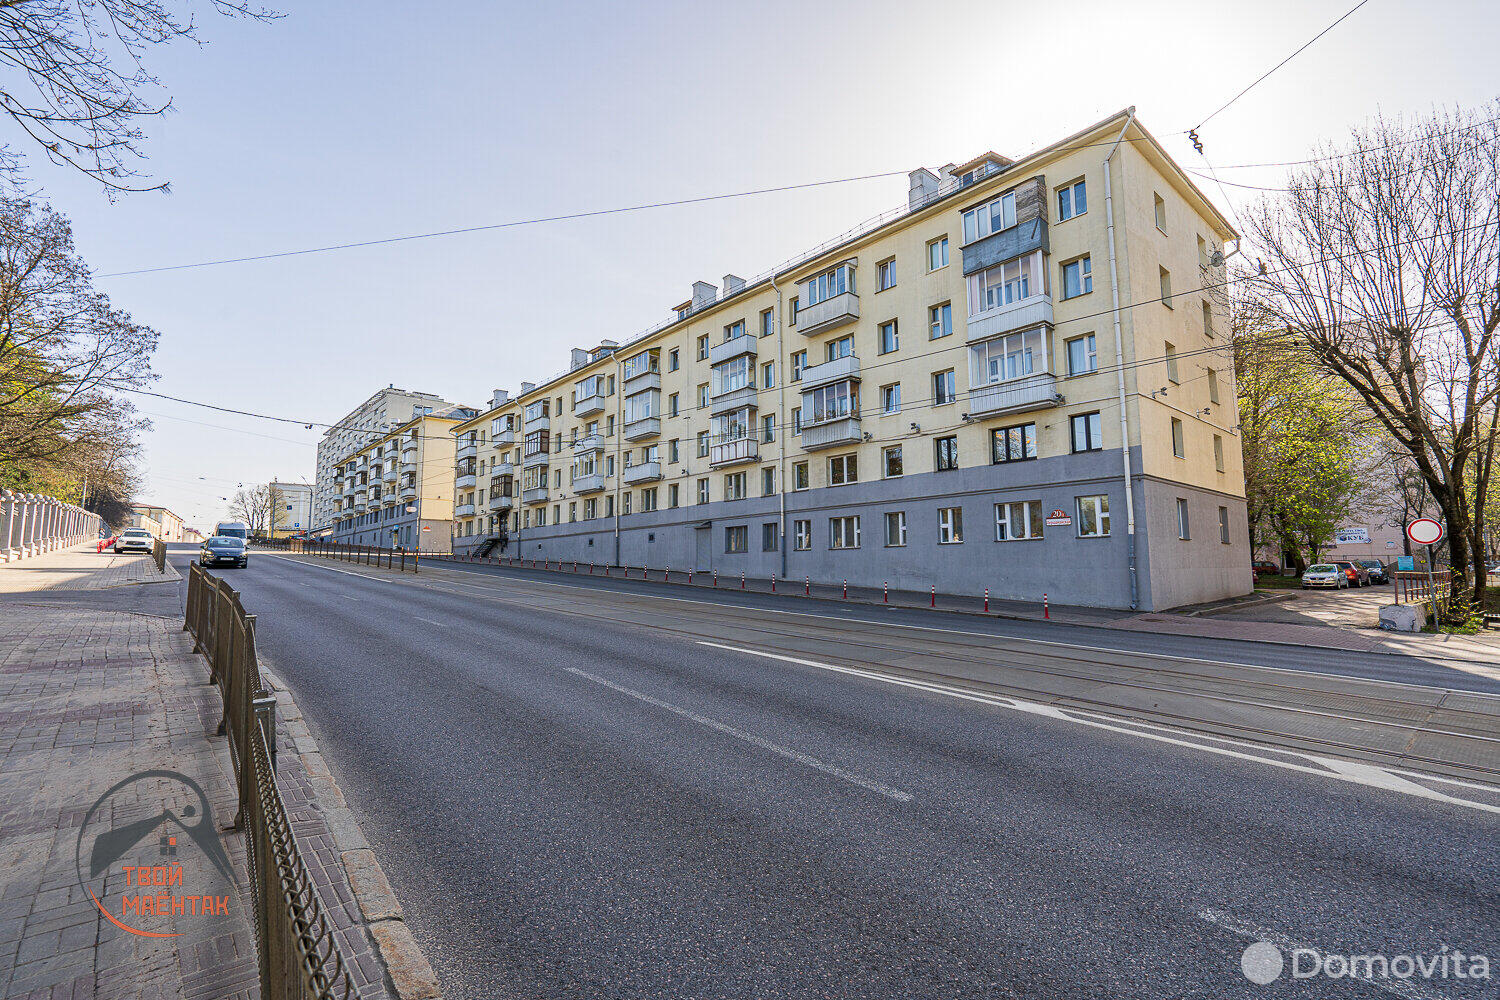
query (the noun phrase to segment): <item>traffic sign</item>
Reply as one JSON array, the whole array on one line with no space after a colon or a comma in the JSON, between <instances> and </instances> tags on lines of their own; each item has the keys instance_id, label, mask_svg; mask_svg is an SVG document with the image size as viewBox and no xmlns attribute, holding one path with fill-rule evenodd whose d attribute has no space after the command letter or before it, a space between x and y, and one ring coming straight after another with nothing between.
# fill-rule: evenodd
<instances>
[{"instance_id":1,"label":"traffic sign","mask_svg":"<svg viewBox=\"0 0 1500 1000\"><path fill-rule=\"evenodd\" d=\"M1435 519L1423 517L1414 520L1406 526L1406 532L1411 541L1420 545L1434 545L1441 541L1445 533L1443 525Z\"/></svg>"}]
</instances>

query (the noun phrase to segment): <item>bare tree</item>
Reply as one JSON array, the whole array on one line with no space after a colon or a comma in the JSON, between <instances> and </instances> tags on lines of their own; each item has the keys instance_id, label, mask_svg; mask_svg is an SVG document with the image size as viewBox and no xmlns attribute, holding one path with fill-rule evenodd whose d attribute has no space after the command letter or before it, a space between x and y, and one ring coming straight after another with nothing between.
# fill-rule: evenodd
<instances>
[{"instance_id":1,"label":"bare tree","mask_svg":"<svg viewBox=\"0 0 1500 1000\"><path fill-rule=\"evenodd\" d=\"M1351 147L1296 170L1284 198L1265 200L1248 213L1245 226L1253 252L1264 256L1263 268L1244 277L1279 325L1307 344L1315 360L1350 385L1385 432L1407 453L1446 524L1454 608L1462 613L1483 603L1485 577L1483 565L1484 505L1496 443L1496 406L1500 388L1500 104L1473 111L1440 113L1411 125L1383 121L1353 133Z\"/></svg>"},{"instance_id":2,"label":"bare tree","mask_svg":"<svg viewBox=\"0 0 1500 1000\"><path fill-rule=\"evenodd\" d=\"M267 528L270 518L272 499L271 492L267 486L261 485L246 489L241 489L235 494L230 507L230 515L246 523L251 536L263 536L268 534Z\"/></svg>"},{"instance_id":3,"label":"bare tree","mask_svg":"<svg viewBox=\"0 0 1500 1000\"><path fill-rule=\"evenodd\" d=\"M71 166L117 191L164 189L167 184L136 185L137 164L144 159L140 120L165 113L171 105L158 80L146 69L144 58L150 47L179 40L199 41L191 13L194 3L161 0L0 0L0 68L8 66L10 73L0 72L0 108L56 164ZM227 15L267 19L279 15L233 0L209 0L196 5ZM6 148L2 166L16 169L18 156Z\"/></svg>"}]
</instances>

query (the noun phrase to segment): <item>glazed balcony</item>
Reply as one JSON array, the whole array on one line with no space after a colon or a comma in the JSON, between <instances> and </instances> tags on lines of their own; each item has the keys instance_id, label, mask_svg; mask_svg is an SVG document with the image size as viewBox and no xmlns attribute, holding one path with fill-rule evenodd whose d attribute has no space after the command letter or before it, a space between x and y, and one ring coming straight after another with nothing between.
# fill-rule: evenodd
<instances>
[{"instance_id":1,"label":"glazed balcony","mask_svg":"<svg viewBox=\"0 0 1500 1000\"><path fill-rule=\"evenodd\" d=\"M796 317L796 326L802 335L810 337L858 320L860 316L859 298L855 292L845 292L830 297L816 304L799 308Z\"/></svg>"},{"instance_id":2,"label":"glazed balcony","mask_svg":"<svg viewBox=\"0 0 1500 1000\"><path fill-rule=\"evenodd\" d=\"M575 455L603 451L605 444L603 436L598 433L582 435L572 443L572 450Z\"/></svg>"},{"instance_id":3,"label":"glazed balcony","mask_svg":"<svg viewBox=\"0 0 1500 1000\"><path fill-rule=\"evenodd\" d=\"M478 448L477 443L471 443L459 448L455 454L455 460L460 461L467 459L472 459L477 456Z\"/></svg>"},{"instance_id":4,"label":"glazed balcony","mask_svg":"<svg viewBox=\"0 0 1500 1000\"><path fill-rule=\"evenodd\" d=\"M1030 296L1013 303L973 314L967 320L967 342L973 345L1006 333L1027 329L1040 325L1052 326L1054 318L1053 303L1049 295L1040 294Z\"/></svg>"}]
</instances>

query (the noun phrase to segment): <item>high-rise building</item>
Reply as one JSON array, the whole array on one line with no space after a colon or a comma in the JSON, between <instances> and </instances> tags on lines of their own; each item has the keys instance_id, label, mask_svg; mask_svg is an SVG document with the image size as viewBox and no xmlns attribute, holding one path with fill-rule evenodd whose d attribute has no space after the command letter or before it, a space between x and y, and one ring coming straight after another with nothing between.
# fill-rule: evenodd
<instances>
[{"instance_id":1,"label":"high-rise building","mask_svg":"<svg viewBox=\"0 0 1500 1000\"><path fill-rule=\"evenodd\" d=\"M429 412L452 405L434 394L398 389L393 384L378 391L327 430L318 444L312 515L313 527L326 534L342 507L342 498L334 490L334 474L341 460L420 412Z\"/></svg>"}]
</instances>

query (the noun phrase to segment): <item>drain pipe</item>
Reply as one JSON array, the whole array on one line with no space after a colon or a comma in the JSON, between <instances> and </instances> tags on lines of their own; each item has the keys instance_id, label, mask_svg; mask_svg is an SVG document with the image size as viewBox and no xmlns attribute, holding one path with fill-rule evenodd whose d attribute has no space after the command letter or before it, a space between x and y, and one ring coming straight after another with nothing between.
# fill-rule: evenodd
<instances>
[{"instance_id":1,"label":"drain pipe","mask_svg":"<svg viewBox=\"0 0 1500 1000\"><path fill-rule=\"evenodd\" d=\"M1122 458L1126 508L1130 610L1136 611L1139 603L1135 519L1124 367L1123 344L1114 216L1112 198L1111 161L1135 116L1136 110L1133 105L1129 110L1127 120L1103 162L1105 204L1108 234L1110 273L1120 427L1122 438Z\"/></svg>"},{"instance_id":2,"label":"drain pipe","mask_svg":"<svg viewBox=\"0 0 1500 1000\"><path fill-rule=\"evenodd\" d=\"M789 372L780 370L780 362L786 359L783 341L783 325L781 321L781 292L776 283L774 269L769 280L775 296L772 314L772 323L776 333L777 355L775 366L780 383L777 387L777 409L778 459L779 547L780 551L781 579L786 580L788 564L785 527L786 517L786 457L789 444L790 431L785 420L785 394L788 388Z\"/></svg>"}]
</instances>

